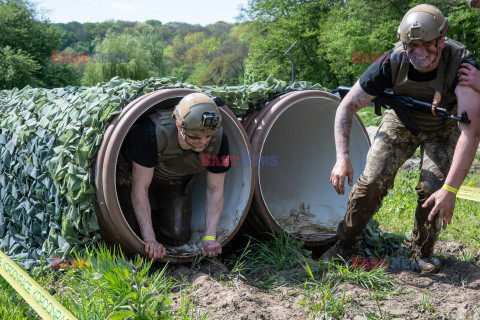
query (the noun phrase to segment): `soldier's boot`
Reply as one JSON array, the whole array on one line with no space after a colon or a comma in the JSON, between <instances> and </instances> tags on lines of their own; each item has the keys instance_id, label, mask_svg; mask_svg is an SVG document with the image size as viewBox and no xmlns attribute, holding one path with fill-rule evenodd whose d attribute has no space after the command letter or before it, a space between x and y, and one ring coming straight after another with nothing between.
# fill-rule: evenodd
<instances>
[{"instance_id":1,"label":"soldier's boot","mask_svg":"<svg viewBox=\"0 0 480 320\"><path fill-rule=\"evenodd\" d=\"M426 208L422 208L423 201L418 201L418 205L416 210L414 228L412 231L412 249L414 257L418 264L421 273L435 273L439 271L441 267L440 261L433 257L433 252L440 230L437 226L436 219L432 222L428 221L428 216L433 206Z\"/></svg>"},{"instance_id":2,"label":"soldier's boot","mask_svg":"<svg viewBox=\"0 0 480 320\"><path fill-rule=\"evenodd\" d=\"M345 260L356 253L359 247L359 239L362 234L364 229L368 223L380 206L383 198L387 192L387 187L383 187L373 178L369 178L362 174L350 193L348 201L347 210L344 220L339 225L337 231L338 240L336 244L322 255L321 259L325 261L339 256Z\"/></svg>"},{"instance_id":3,"label":"soldier's boot","mask_svg":"<svg viewBox=\"0 0 480 320\"><path fill-rule=\"evenodd\" d=\"M347 244L340 240L338 240L334 245L321 256L322 261L330 261L336 259L341 259L347 262L348 258L356 254L356 253L358 249L359 245L358 241L351 243Z\"/></svg>"},{"instance_id":4,"label":"soldier's boot","mask_svg":"<svg viewBox=\"0 0 480 320\"><path fill-rule=\"evenodd\" d=\"M164 243L171 246L180 246L187 243L190 239L191 235L191 218L192 214L191 205L190 194L182 192L181 190L170 190L162 189L161 201L157 201L158 211L160 212L152 212L152 221L157 239L160 243Z\"/></svg>"}]
</instances>

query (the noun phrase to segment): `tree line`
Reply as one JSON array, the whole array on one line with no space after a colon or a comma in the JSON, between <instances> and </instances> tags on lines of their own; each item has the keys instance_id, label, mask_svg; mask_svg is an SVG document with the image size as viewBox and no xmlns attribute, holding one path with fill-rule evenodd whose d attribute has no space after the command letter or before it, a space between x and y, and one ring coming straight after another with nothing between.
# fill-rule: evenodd
<instances>
[{"instance_id":1,"label":"tree line","mask_svg":"<svg viewBox=\"0 0 480 320\"><path fill-rule=\"evenodd\" d=\"M288 55L294 60L296 79L320 83L325 86L351 85L368 67L370 63L390 49L397 40L396 31L405 12L410 8L425 1L399 0L252 0L243 8L238 22L233 24L220 21L207 26L194 25L178 22L165 24L157 20L149 20L145 22L111 21L92 23L69 22L56 24L40 17L39 13L34 3L24 0L0 0L0 90L29 85L35 87L60 87L70 85L94 85L116 76L140 80L151 77L175 77L179 80L201 85L240 85L266 79L270 74L282 80L291 81L291 63L284 55L285 51L296 41ZM463 43L478 57L480 50L478 36L480 29L479 10L469 8L465 0L433 0L427 2L438 7L448 18L451 26L449 37Z\"/></svg>"}]
</instances>

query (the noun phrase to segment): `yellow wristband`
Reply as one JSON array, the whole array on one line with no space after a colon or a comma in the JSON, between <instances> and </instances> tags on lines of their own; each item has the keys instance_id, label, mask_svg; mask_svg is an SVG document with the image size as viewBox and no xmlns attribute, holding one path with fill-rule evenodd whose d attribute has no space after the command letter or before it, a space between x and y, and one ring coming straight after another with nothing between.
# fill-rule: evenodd
<instances>
[{"instance_id":1,"label":"yellow wristband","mask_svg":"<svg viewBox=\"0 0 480 320\"><path fill-rule=\"evenodd\" d=\"M203 241L210 240L215 241L216 239L216 237L212 236L204 236L203 239Z\"/></svg>"},{"instance_id":2,"label":"yellow wristband","mask_svg":"<svg viewBox=\"0 0 480 320\"><path fill-rule=\"evenodd\" d=\"M456 189L448 185L444 184L442 187L442 188L451 192L455 194L457 194L458 190L459 189Z\"/></svg>"}]
</instances>

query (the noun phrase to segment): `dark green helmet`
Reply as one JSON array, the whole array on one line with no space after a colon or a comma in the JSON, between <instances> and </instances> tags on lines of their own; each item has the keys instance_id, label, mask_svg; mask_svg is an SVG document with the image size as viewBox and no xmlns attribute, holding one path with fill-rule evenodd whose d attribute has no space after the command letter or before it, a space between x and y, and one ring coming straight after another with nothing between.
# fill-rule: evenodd
<instances>
[{"instance_id":1,"label":"dark green helmet","mask_svg":"<svg viewBox=\"0 0 480 320\"><path fill-rule=\"evenodd\" d=\"M173 114L182 129L190 131L196 134L213 135L221 126L222 118L214 100L206 94L197 92L189 94L183 98L175 108Z\"/></svg>"},{"instance_id":2,"label":"dark green helmet","mask_svg":"<svg viewBox=\"0 0 480 320\"><path fill-rule=\"evenodd\" d=\"M431 5L425 4L421 4L411 9L405 14L399 27L397 33L398 38L405 44L419 41L426 42L434 40L446 35L448 33L449 25L447 18L443 15L439 9Z\"/></svg>"}]
</instances>

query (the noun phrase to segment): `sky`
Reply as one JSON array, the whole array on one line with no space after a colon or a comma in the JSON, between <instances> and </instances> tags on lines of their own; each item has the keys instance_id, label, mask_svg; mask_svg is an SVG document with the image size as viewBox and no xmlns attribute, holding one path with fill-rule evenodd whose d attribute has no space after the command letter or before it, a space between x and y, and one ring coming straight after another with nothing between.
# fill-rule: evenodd
<instances>
[{"instance_id":1,"label":"sky","mask_svg":"<svg viewBox=\"0 0 480 320\"><path fill-rule=\"evenodd\" d=\"M159 20L163 23L172 22L183 22L205 26L219 21L223 21L231 23L236 22L235 17L239 15L240 11L239 6L248 4L248 0L138 0L134 1L124 0L79 0L75 1L69 0L35 0L39 12L43 13L43 17L47 18L54 23L64 23L72 21L76 21L81 23L88 22L101 22L114 19L114 20L135 21L144 22L151 19Z\"/></svg>"}]
</instances>

